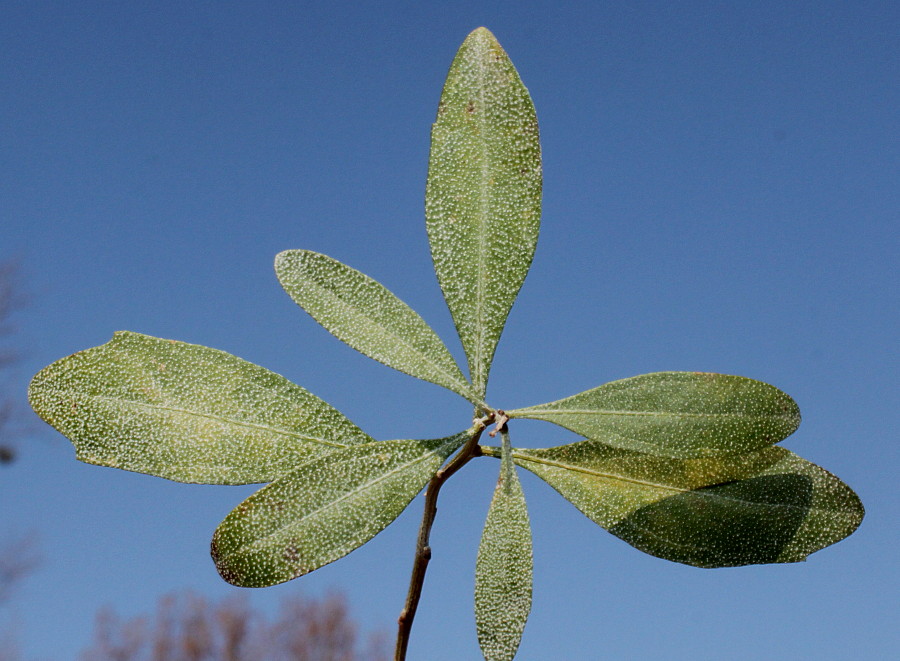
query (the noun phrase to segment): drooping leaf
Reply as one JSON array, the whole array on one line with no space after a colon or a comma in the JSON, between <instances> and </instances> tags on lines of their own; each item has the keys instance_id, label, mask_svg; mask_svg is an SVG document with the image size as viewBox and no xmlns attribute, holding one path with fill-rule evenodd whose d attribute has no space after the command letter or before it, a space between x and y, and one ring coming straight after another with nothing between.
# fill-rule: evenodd
<instances>
[{"instance_id":1,"label":"drooping leaf","mask_svg":"<svg viewBox=\"0 0 900 661\"><path fill-rule=\"evenodd\" d=\"M282 286L292 299L335 336L365 355L407 374L445 387L479 405L480 400L441 340L420 316L377 281L325 255L305 250L289 250L279 254L275 261L275 269Z\"/></svg>"},{"instance_id":2,"label":"drooping leaf","mask_svg":"<svg viewBox=\"0 0 900 661\"><path fill-rule=\"evenodd\" d=\"M857 495L837 477L782 447L771 447L747 454L682 460L663 458L611 447L589 440L553 448L534 450L513 450L514 462L542 478L592 520L642 551L668 560L701 567L717 567L802 561L809 555L850 535L862 520L865 511ZM486 453L497 455L489 447Z\"/></svg>"},{"instance_id":3,"label":"drooping leaf","mask_svg":"<svg viewBox=\"0 0 900 661\"><path fill-rule=\"evenodd\" d=\"M509 661L514 658L531 608L533 559L531 529L524 496L511 456L508 434L503 433L503 446L500 474L486 520L476 562L475 591L475 614L478 637L482 652L487 661Z\"/></svg>"},{"instance_id":4,"label":"drooping leaf","mask_svg":"<svg viewBox=\"0 0 900 661\"><path fill-rule=\"evenodd\" d=\"M530 418L552 422L586 437L617 447L671 458L687 458L753 451L781 441L796 430L800 422L799 408L788 395L771 385L743 377L709 373L681 372L658 372L615 381L555 402L508 411L510 418Z\"/></svg>"},{"instance_id":5,"label":"drooping leaf","mask_svg":"<svg viewBox=\"0 0 900 661\"><path fill-rule=\"evenodd\" d=\"M371 438L330 405L277 374L216 349L128 332L116 332L109 343L74 354L50 365L34 376L29 389L29 401L37 414L72 441L80 461L155 475L180 482L238 484L270 481L314 456L345 446L371 442Z\"/></svg>"},{"instance_id":6,"label":"drooping leaf","mask_svg":"<svg viewBox=\"0 0 900 661\"><path fill-rule=\"evenodd\" d=\"M480 27L468 36L455 57L446 80L433 129L426 197L426 223L436 273L467 355L471 379L479 395L484 395L492 358L508 314L530 266L537 241L540 221L542 178L538 127L534 106L507 54L488 30Z\"/></svg>"},{"instance_id":7,"label":"drooping leaf","mask_svg":"<svg viewBox=\"0 0 900 661\"><path fill-rule=\"evenodd\" d=\"M228 582L241 587L265 587L296 578L344 556L365 543L396 519L452 452L464 443L473 432L468 431L448 438L422 441L408 440L377 442L349 447L312 460L250 496L224 519L214 534L211 552L219 573Z\"/></svg>"}]
</instances>

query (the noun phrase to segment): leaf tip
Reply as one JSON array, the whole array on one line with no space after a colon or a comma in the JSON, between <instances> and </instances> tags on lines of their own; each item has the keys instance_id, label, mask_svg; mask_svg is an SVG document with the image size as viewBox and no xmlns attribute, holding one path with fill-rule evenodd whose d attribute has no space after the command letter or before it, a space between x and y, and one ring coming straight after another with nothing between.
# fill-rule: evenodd
<instances>
[{"instance_id":1,"label":"leaf tip","mask_svg":"<svg viewBox=\"0 0 900 661\"><path fill-rule=\"evenodd\" d=\"M285 250L276 254L274 261L274 266L276 273L280 273L283 267L289 260L292 255L298 251L295 250Z\"/></svg>"},{"instance_id":2,"label":"leaf tip","mask_svg":"<svg viewBox=\"0 0 900 661\"><path fill-rule=\"evenodd\" d=\"M238 571L231 565L227 561L226 555L220 547L220 532L217 528L213 535L210 544L210 555L217 572L224 581L237 587L248 587L243 573Z\"/></svg>"},{"instance_id":3,"label":"leaf tip","mask_svg":"<svg viewBox=\"0 0 900 661\"><path fill-rule=\"evenodd\" d=\"M481 26L472 31L467 37L467 39L481 38L482 39L486 38L496 40L496 39L492 32L488 28Z\"/></svg>"},{"instance_id":4,"label":"leaf tip","mask_svg":"<svg viewBox=\"0 0 900 661\"><path fill-rule=\"evenodd\" d=\"M477 53L484 54L492 52L505 56L503 49L497 38L490 30L485 27L481 26L469 33L460 48L460 52L469 52L471 56Z\"/></svg>"}]
</instances>

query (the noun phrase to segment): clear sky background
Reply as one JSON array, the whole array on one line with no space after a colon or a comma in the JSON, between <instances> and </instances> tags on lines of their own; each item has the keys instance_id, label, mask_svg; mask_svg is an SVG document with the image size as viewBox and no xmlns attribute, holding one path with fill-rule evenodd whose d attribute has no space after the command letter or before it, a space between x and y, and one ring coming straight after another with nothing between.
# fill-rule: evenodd
<instances>
[{"instance_id":1,"label":"clear sky background","mask_svg":"<svg viewBox=\"0 0 900 661\"><path fill-rule=\"evenodd\" d=\"M900 165L900 4L893 2L257 2L55 2L6 0L0 25L0 255L20 258L32 306L21 320L26 357L13 382L21 407L29 376L57 358L106 342L119 328L216 347L281 373L330 402L376 438L434 438L467 427L471 407L453 394L379 365L335 340L289 300L274 278L272 257L285 248L306 248L326 253L376 278L418 311L462 358L429 258L422 210L431 124L450 60L469 30L490 27L512 58L535 101L541 128L545 176L542 234L533 266L499 346L488 395L493 406L511 408L549 401L619 378L663 370L717 371L761 379L789 392L800 405L805 422L784 445L839 475L861 495L868 513L857 534L799 564L701 571L644 555L597 527L530 473L522 476L535 536L535 595L519 659L888 659L898 650L897 253ZM72 660L88 642L96 610L106 604L127 616L152 611L158 595L187 587L214 598L238 592L218 577L207 551L216 524L255 487L196 486L81 464L66 440L36 420L16 465L0 470L0 536L36 531L45 559L1 617L16 629L27 660ZM447 483L432 540L434 553L409 653L413 661L478 659L472 611L473 562L498 463L481 459ZM343 590L364 627L392 630L405 594L421 507L420 498L391 527L353 554L295 582L251 593L252 604L271 611L285 595ZM540 448L571 440L551 424L521 421L511 428L515 444Z\"/></svg>"}]
</instances>

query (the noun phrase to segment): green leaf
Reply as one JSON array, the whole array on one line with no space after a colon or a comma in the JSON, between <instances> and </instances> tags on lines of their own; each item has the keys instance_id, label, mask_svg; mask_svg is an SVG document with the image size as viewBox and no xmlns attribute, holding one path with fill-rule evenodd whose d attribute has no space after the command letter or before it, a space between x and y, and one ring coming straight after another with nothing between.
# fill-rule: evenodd
<instances>
[{"instance_id":1,"label":"green leaf","mask_svg":"<svg viewBox=\"0 0 900 661\"><path fill-rule=\"evenodd\" d=\"M256 492L231 512L218 527L213 537L211 552L219 573L228 582L241 587L265 587L296 578L342 557L368 541L395 519L429 480L448 456L471 436L472 430L446 438L426 441L404 440L377 442L351 447L314 459Z\"/></svg>"},{"instance_id":2,"label":"green leaf","mask_svg":"<svg viewBox=\"0 0 900 661\"><path fill-rule=\"evenodd\" d=\"M478 393L484 395L492 358L510 309L530 267L539 232L542 182L538 126L533 104L507 54L487 28L478 28L467 37L454 59L444 87L433 131L426 195L426 222L435 269L468 359L470 375Z\"/></svg>"},{"instance_id":3,"label":"green leaf","mask_svg":"<svg viewBox=\"0 0 900 661\"><path fill-rule=\"evenodd\" d=\"M116 332L109 343L74 354L50 365L34 376L29 389L29 401L37 414L72 441L80 461L155 475L181 482L238 484L270 481L316 455L349 445L371 442L371 438L330 405L279 375L224 352L205 347L128 332Z\"/></svg>"},{"instance_id":4,"label":"green leaf","mask_svg":"<svg viewBox=\"0 0 900 661\"><path fill-rule=\"evenodd\" d=\"M533 559L531 530L524 495L511 458L508 434L503 433L503 448L500 474L486 520L476 562L475 593L475 614L478 637L482 652L487 661L509 661L514 658L531 608Z\"/></svg>"},{"instance_id":5,"label":"green leaf","mask_svg":"<svg viewBox=\"0 0 900 661\"><path fill-rule=\"evenodd\" d=\"M291 298L332 334L363 354L409 375L446 387L476 404L482 403L444 344L420 316L375 280L325 255L305 250L289 250L279 254L275 261L275 269L282 286Z\"/></svg>"},{"instance_id":6,"label":"green leaf","mask_svg":"<svg viewBox=\"0 0 900 661\"><path fill-rule=\"evenodd\" d=\"M800 422L800 413L796 404L788 395L771 385L742 377L708 373L682 372L659 372L615 381L558 401L505 412L512 418L540 419L557 424L581 435L617 447L665 457L686 458L753 451L781 441L796 430Z\"/></svg>"},{"instance_id":7,"label":"green leaf","mask_svg":"<svg viewBox=\"0 0 900 661\"><path fill-rule=\"evenodd\" d=\"M810 554L849 536L860 524L865 511L857 495L834 475L781 447L772 447L746 454L681 460L662 458L610 447L590 440L548 449L513 451L516 463L541 477L589 518L638 549L662 558L699 567L717 567L802 561Z\"/></svg>"}]
</instances>

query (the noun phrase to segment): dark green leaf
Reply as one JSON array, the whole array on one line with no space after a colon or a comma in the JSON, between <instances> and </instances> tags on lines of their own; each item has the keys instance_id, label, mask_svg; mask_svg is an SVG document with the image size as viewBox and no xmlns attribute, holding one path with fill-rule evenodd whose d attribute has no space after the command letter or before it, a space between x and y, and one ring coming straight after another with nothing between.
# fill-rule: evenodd
<instances>
[{"instance_id":1,"label":"dark green leaf","mask_svg":"<svg viewBox=\"0 0 900 661\"><path fill-rule=\"evenodd\" d=\"M278 375L227 353L210 348L128 332L117 332L107 344L77 353L54 363L35 375L29 390L29 400L36 413L72 441L80 461L150 474L182 482L236 484L272 481L313 456L346 446L373 440L330 405Z\"/></svg>"},{"instance_id":2,"label":"dark green leaf","mask_svg":"<svg viewBox=\"0 0 900 661\"><path fill-rule=\"evenodd\" d=\"M312 460L255 493L231 512L217 528L212 541L212 555L219 572L227 582L243 587L265 587L296 578L342 557L368 541L395 519L429 480L448 456L472 435L467 431L452 437L423 441L408 440L377 442L350 447Z\"/></svg>"},{"instance_id":3,"label":"dark green leaf","mask_svg":"<svg viewBox=\"0 0 900 661\"><path fill-rule=\"evenodd\" d=\"M516 463L541 477L591 519L642 551L673 561L703 567L716 567L803 561L809 554L843 539L857 528L865 512L856 494L834 475L779 446L745 454L682 460L662 458L615 448L591 440L547 449L513 451Z\"/></svg>"},{"instance_id":4,"label":"dark green leaf","mask_svg":"<svg viewBox=\"0 0 900 661\"><path fill-rule=\"evenodd\" d=\"M586 437L617 447L666 457L685 458L748 452L777 443L795 431L800 424L800 412L794 401L782 391L765 383L742 377L708 373L682 372L660 372L615 381L564 399L546 404L508 411L509 417L539 419L555 423Z\"/></svg>"},{"instance_id":5,"label":"dark green leaf","mask_svg":"<svg viewBox=\"0 0 900 661\"><path fill-rule=\"evenodd\" d=\"M533 104L507 54L488 30L481 27L470 34L457 53L446 80L432 132L432 142L426 194L426 222L436 273L467 355L471 379L479 395L484 395L492 358L508 314L530 267L539 232L542 182L538 128Z\"/></svg>"}]
</instances>

